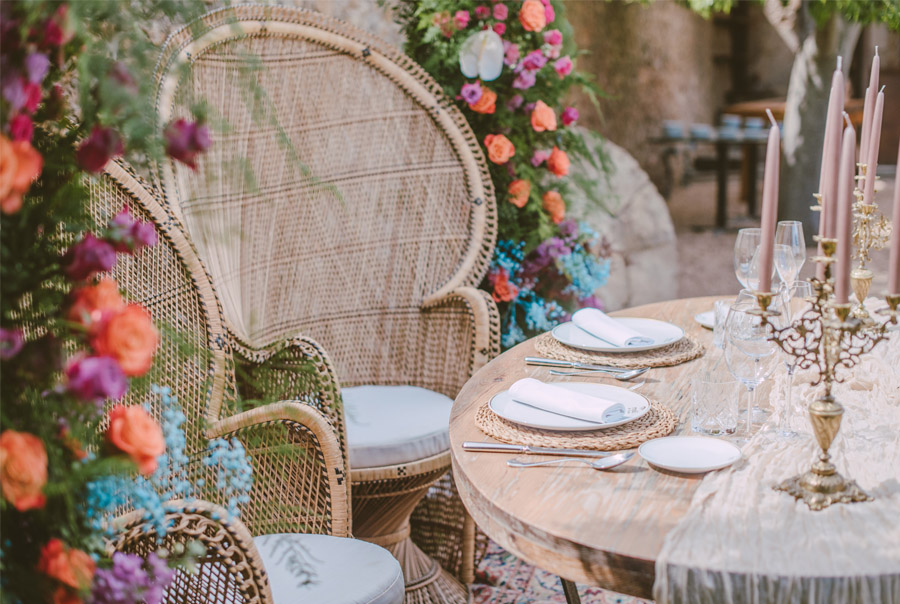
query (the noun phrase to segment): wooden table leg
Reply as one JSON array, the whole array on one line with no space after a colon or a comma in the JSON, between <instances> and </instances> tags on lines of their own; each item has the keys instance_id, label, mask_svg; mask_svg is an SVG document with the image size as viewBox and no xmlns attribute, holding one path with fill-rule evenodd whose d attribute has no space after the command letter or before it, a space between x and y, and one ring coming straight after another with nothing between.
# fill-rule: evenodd
<instances>
[{"instance_id":1,"label":"wooden table leg","mask_svg":"<svg viewBox=\"0 0 900 604\"><path fill-rule=\"evenodd\" d=\"M728 143L724 141L716 141L716 148L717 189L717 197L715 226L719 229L724 229L727 225L727 197L728 163Z\"/></svg>"},{"instance_id":2,"label":"wooden table leg","mask_svg":"<svg viewBox=\"0 0 900 604\"><path fill-rule=\"evenodd\" d=\"M579 597L575 583L562 577L559 577L561 582L567 604L581 604L580 597Z\"/></svg>"},{"instance_id":3,"label":"wooden table leg","mask_svg":"<svg viewBox=\"0 0 900 604\"><path fill-rule=\"evenodd\" d=\"M749 170L747 174L747 193L748 215L755 218L757 214L757 178L758 156L758 145L754 143L745 146L747 159L749 166Z\"/></svg>"}]
</instances>

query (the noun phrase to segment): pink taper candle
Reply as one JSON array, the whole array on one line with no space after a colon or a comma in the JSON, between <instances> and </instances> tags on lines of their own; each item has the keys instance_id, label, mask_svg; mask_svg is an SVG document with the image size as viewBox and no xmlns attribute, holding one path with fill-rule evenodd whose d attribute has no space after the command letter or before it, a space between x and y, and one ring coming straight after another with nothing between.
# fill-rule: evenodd
<instances>
[{"instance_id":1,"label":"pink taper candle","mask_svg":"<svg viewBox=\"0 0 900 604\"><path fill-rule=\"evenodd\" d=\"M848 126L843 133L843 142L840 162L838 192L837 233L837 262L835 266L835 301L839 304L848 303L850 276L851 252L853 246L852 232L853 218L852 210L853 202L854 177L856 173L856 135L852 126Z\"/></svg>"},{"instance_id":2,"label":"pink taper candle","mask_svg":"<svg viewBox=\"0 0 900 604\"><path fill-rule=\"evenodd\" d=\"M766 292L771 291L771 283L773 263L774 239L777 215L780 161L780 134L778 126L771 112L768 108L767 113L772 123L769 133L766 154L763 189L761 225L761 235L759 269L759 291Z\"/></svg>"},{"instance_id":3,"label":"pink taper candle","mask_svg":"<svg viewBox=\"0 0 900 604\"><path fill-rule=\"evenodd\" d=\"M890 250L888 293L894 295L900 295L900 148L898 148L898 161L893 202L892 221L892 234Z\"/></svg>"},{"instance_id":4,"label":"pink taper candle","mask_svg":"<svg viewBox=\"0 0 900 604\"><path fill-rule=\"evenodd\" d=\"M876 179L877 164L880 145L880 140L884 102L884 88L878 94L873 113L872 121L867 152L867 169L864 190L863 202L867 204L874 204L874 187Z\"/></svg>"},{"instance_id":5,"label":"pink taper candle","mask_svg":"<svg viewBox=\"0 0 900 604\"><path fill-rule=\"evenodd\" d=\"M842 59L839 55L837 65L833 75L826 117L825 137L823 147L819 186L820 202L821 209L820 213L819 234L820 239L834 237L834 211L836 203L835 195L837 187L837 170L840 157L842 124L841 116L844 105L844 81L842 71ZM824 280L824 264L819 264L817 270L817 276L818 280ZM821 243L817 254L823 255Z\"/></svg>"},{"instance_id":6,"label":"pink taper candle","mask_svg":"<svg viewBox=\"0 0 900 604\"><path fill-rule=\"evenodd\" d=\"M868 152L875 98L877 94L879 85L880 62L880 58L878 54L878 47L876 46L874 55L871 66L869 86L866 91L864 106L864 110L860 146L859 163L864 164L868 161Z\"/></svg>"}]
</instances>

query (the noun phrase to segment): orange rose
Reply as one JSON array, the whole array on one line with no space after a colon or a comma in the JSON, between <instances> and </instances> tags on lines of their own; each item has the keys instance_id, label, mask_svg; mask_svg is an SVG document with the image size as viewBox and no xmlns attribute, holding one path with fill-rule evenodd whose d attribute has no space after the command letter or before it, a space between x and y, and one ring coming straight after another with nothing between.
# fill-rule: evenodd
<instances>
[{"instance_id":1,"label":"orange rose","mask_svg":"<svg viewBox=\"0 0 900 604\"><path fill-rule=\"evenodd\" d=\"M553 109L548 106L544 102L539 100L532 111L531 116L531 125L536 132L553 131L557 130L557 120Z\"/></svg>"},{"instance_id":2,"label":"orange rose","mask_svg":"<svg viewBox=\"0 0 900 604\"><path fill-rule=\"evenodd\" d=\"M519 179L512 182L509 186L508 190L510 203L511 203L519 208L523 208L528 201L531 189L531 183L528 181Z\"/></svg>"},{"instance_id":3,"label":"orange rose","mask_svg":"<svg viewBox=\"0 0 900 604\"><path fill-rule=\"evenodd\" d=\"M565 152L554 146L550 156L547 161L547 167L555 176L560 177L566 176L569 172L570 162Z\"/></svg>"},{"instance_id":4,"label":"orange rose","mask_svg":"<svg viewBox=\"0 0 900 604\"><path fill-rule=\"evenodd\" d=\"M469 104L470 109L478 113L487 114L494 114L496 107L497 94L484 86L482 89L482 94L478 101L472 104Z\"/></svg>"},{"instance_id":5,"label":"orange rose","mask_svg":"<svg viewBox=\"0 0 900 604\"><path fill-rule=\"evenodd\" d=\"M95 570L95 563L89 555L81 550L68 548L59 538L53 538L42 548L37 570L77 590L85 589L90 586Z\"/></svg>"},{"instance_id":6,"label":"orange rose","mask_svg":"<svg viewBox=\"0 0 900 604\"><path fill-rule=\"evenodd\" d=\"M519 20L526 31L540 32L546 25L546 15L544 6L540 0L525 0L519 12Z\"/></svg>"},{"instance_id":7,"label":"orange rose","mask_svg":"<svg viewBox=\"0 0 900 604\"><path fill-rule=\"evenodd\" d=\"M507 163L511 157L515 155L515 147L509 139L503 135L492 135L485 136L484 143L488 150L489 159L494 163L500 165Z\"/></svg>"},{"instance_id":8,"label":"orange rose","mask_svg":"<svg viewBox=\"0 0 900 604\"><path fill-rule=\"evenodd\" d=\"M43 507L45 500L42 490L47 480L47 471L48 459L42 440L31 434L6 430L0 436L0 488L4 497L14 505L18 511L23 511Z\"/></svg>"},{"instance_id":9,"label":"orange rose","mask_svg":"<svg viewBox=\"0 0 900 604\"><path fill-rule=\"evenodd\" d=\"M27 191L34 180L41 174L43 158L31 145L27 140L11 142L4 136L0 134L0 211L6 214L16 213L22 206L22 197Z\"/></svg>"},{"instance_id":10,"label":"orange rose","mask_svg":"<svg viewBox=\"0 0 900 604\"><path fill-rule=\"evenodd\" d=\"M494 289L492 297L495 302L507 302L513 300L516 296L519 289L508 281L508 274L505 270L501 270L493 276L493 281Z\"/></svg>"},{"instance_id":11,"label":"orange rose","mask_svg":"<svg viewBox=\"0 0 900 604\"><path fill-rule=\"evenodd\" d=\"M83 604L81 598L75 593L64 587L60 586L53 594L51 604Z\"/></svg>"},{"instance_id":12,"label":"orange rose","mask_svg":"<svg viewBox=\"0 0 900 604\"><path fill-rule=\"evenodd\" d=\"M143 407L117 405L108 413L109 425L106 436L108 441L117 449L129 455L138 466L139 471L146 475L152 474L157 468L157 458L165 452L165 443L162 430L158 424Z\"/></svg>"},{"instance_id":13,"label":"orange rose","mask_svg":"<svg viewBox=\"0 0 900 604\"><path fill-rule=\"evenodd\" d=\"M543 196L543 207L545 211L547 211L554 223L558 224L565 218L565 202L559 193L555 191L548 191Z\"/></svg>"},{"instance_id":14,"label":"orange rose","mask_svg":"<svg viewBox=\"0 0 900 604\"><path fill-rule=\"evenodd\" d=\"M113 315L100 326L99 330L91 339L91 344L98 355L114 357L118 362L123 372L129 376L141 376L150 369L159 338L148 311L139 304L129 304Z\"/></svg>"},{"instance_id":15,"label":"orange rose","mask_svg":"<svg viewBox=\"0 0 900 604\"><path fill-rule=\"evenodd\" d=\"M116 280L105 278L94 286L86 286L76 289L73 293L74 300L67 315L68 320L78 323L86 327L99 324L104 314L109 312L116 313L122 310L125 304L119 292Z\"/></svg>"}]
</instances>

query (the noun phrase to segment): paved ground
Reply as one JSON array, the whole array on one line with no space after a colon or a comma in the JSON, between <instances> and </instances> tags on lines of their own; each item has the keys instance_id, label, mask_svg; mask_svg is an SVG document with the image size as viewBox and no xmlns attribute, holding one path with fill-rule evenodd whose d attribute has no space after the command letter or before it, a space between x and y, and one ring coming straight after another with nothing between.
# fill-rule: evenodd
<instances>
[{"instance_id":1,"label":"paved ground","mask_svg":"<svg viewBox=\"0 0 900 604\"><path fill-rule=\"evenodd\" d=\"M711 176L674 190L668 201L669 207L676 228L680 267L679 288L676 298L736 293L740 287L733 270L733 247L738 227L759 226L759 218L748 218L746 205L738 201L740 183L736 175L729 184L729 230L722 232L713 231L716 186ZM883 293L887 282L888 254L886 249L873 254L874 259L870 267L877 273L871 290L873 295ZM891 216L893 190L895 179L892 174L885 174L879 184L880 192L876 192L876 199L884 215ZM814 254L815 249L809 249L801 277L807 277L814 272L813 263L809 260Z\"/></svg>"}]
</instances>

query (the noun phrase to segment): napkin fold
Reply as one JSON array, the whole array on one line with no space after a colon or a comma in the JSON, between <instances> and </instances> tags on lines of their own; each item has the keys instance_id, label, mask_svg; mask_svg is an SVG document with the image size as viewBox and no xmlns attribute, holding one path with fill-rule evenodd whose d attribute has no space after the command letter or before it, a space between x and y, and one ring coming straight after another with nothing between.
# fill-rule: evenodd
<instances>
[{"instance_id":1,"label":"napkin fold","mask_svg":"<svg viewBox=\"0 0 900 604\"><path fill-rule=\"evenodd\" d=\"M653 344L654 340L610 317L598 309L592 308L583 308L572 315L572 322L578 327L596 337L604 340L615 346L624 347L649 345Z\"/></svg>"},{"instance_id":2,"label":"napkin fold","mask_svg":"<svg viewBox=\"0 0 900 604\"><path fill-rule=\"evenodd\" d=\"M577 392L553 385L544 383L534 378L525 378L517 381L510 387L509 391L513 400L553 413L587 421L599 423L608 423L620 420L625 418L625 407L622 403L618 403L607 399Z\"/></svg>"}]
</instances>

